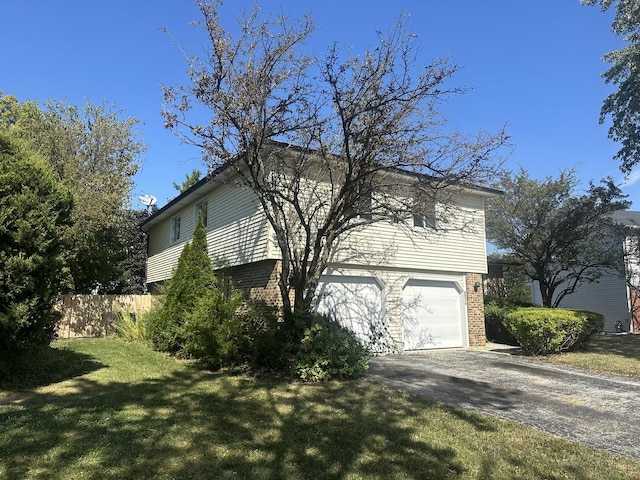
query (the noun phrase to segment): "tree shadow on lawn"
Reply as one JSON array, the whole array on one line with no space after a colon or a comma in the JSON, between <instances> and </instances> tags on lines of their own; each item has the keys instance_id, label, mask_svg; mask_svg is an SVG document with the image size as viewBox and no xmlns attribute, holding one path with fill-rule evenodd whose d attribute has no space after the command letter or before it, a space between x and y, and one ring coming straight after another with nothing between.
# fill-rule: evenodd
<instances>
[{"instance_id":1,"label":"tree shadow on lawn","mask_svg":"<svg viewBox=\"0 0 640 480\"><path fill-rule=\"evenodd\" d=\"M49 346L44 348L31 352L21 359L14 360L11 365L0 365L0 386L0 390L22 390L35 388L63 381L86 374L104 367L104 365L89 355L62 348L53 348Z\"/></svg>"},{"instance_id":2,"label":"tree shadow on lawn","mask_svg":"<svg viewBox=\"0 0 640 480\"><path fill-rule=\"evenodd\" d=\"M450 408L442 409L367 381L337 382L310 385L290 384L238 375L204 372L188 366L160 378L147 379L136 383L104 382L89 377L80 377L60 385L56 390L34 392L12 405L0 406L0 454L3 458L0 474L8 478L66 478L70 476L99 479L156 478L274 479L411 478L457 479L471 475L459 452L451 447L442 426L446 421L462 420L463 435L475 436L479 430L476 415Z\"/></svg>"},{"instance_id":3,"label":"tree shadow on lawn","mask_svg":"<svg viewBox=\"0 0 640 480\"><path fill-rule=\"evenodd\" d=\"M635 360L640 362L640 335L636 334L612 335L603 334L595 336L573 352L578 353L604 355L617 356Z\"/></svg>"},{"instance_id":4,"label":"tree shadow on lawn","mask_svg":"<svg viewBox=\"0 0 640 480\"><path fill-rule=\"evenodd\" d=\"M451 448L442 448L416 438L414 430L402 422L415 412L405 406L395 406L387 391L366 382L340 382L317 385L282 384L248 377L213 374L188 369L168 377L129 384L115 382L103 384L89 378L76 378L60 393L33 393L17 404L2 408L0 415L0 449L7 478L27 478L32 471L43 477L61 478L71 474L91 478L250 478L254 479L343 478L353 475L369 478L458 478L464 469ZM391 405L384 412L374 407Z\"/></svg>"}]
</instances>

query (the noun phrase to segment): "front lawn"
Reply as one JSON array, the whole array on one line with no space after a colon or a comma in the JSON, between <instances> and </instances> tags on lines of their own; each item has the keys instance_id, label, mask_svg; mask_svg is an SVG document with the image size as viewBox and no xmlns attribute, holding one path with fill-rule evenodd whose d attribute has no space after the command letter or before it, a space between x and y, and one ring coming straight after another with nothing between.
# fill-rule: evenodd
<instances>
[{"instance_id":1,"label":"front lawn","mask_svg":"<svg viewBox=\"0 0 640 480\"><path fill-rule=\"evenodd\" d=\"M606 373L634 376L640 376L640 335L596 335L582 348L574 352L538 357L543 360L554 363Z\"/></svg>"},{"instance_id":2,"label":"front lawn","mask_svg":"<svg viewBox=\"0 0 640 480\"><path fill-rule=\"evenodd\" d=\"M0 478L75 478L110 479L142 478L227 479L538 479L542 478L609 479L640 478L640 463L556 438L531 429L466 411L427 402L367 380L313 384L292 384L238 374L203 372L138 345L127 344L116 338L58 341L55 348L64 350L64 362L76 376L38 388L0 390Z\"/></svg>"}]
</instances>

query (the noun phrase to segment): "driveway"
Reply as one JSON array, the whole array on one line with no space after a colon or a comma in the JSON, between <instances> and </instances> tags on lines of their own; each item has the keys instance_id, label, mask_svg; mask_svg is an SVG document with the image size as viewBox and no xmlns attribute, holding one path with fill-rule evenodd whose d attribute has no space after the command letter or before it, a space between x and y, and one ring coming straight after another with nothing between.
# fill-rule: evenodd
<instances>
[{"instance_id":1,"label":"driveway","mask_svg":"<svg viewBox=\"0 0 640 480\"><path fill-rule=\"evenodd\" d=\"M640 460L640 379L620 376L596 374L568 367L559 366L502 352L471 350L451 350L407 355L394 355L372 358L368 375L373 379L444 403L474 410L499 418L524 424L554 435L560 436L605 450Z\"/></svg>"}]
</instances>

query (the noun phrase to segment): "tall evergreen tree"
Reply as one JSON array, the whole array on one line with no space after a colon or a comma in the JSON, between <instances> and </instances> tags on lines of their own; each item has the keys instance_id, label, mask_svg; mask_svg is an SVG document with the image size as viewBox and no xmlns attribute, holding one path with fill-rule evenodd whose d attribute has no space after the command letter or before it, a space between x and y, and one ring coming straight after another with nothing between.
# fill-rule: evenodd
<instances>
[{"instance_id":1,"label":"tall evergreen tree","mask_svg":"<svg viewBox=\"0 0 640 480\"><path fill-rule=\"evenodd\" d=\"M42 109L36 102L19 103L13 96L0 97L0 129L10 132L13 137L21 139L47 160L62 181L70 190L75 198L71 224L61 230L66 246L65 251L66 263L71 275L66 290L84 294L96 290L102 293L120 293L114 290L119 266L127 256L127 236L130 225L130 197L133 184L133 177L140 167L140 156L145 147L139 136L137 119L123 118L122 112L113 110L108 104L94 105L88 102L81 108L58 101L49 100Z\"/></svg>"},{"instance_id":2,"label":"tall evergreen tree","mask_svg":"<svg viewBox=\"0 0 640 480\"><path fill-rule=\"evenodd\" d=\"M58 315L53 309L63 275L63 252L60 231L68 226L72 207L72 196L46 161L4 132L0 131L0 374L9 361L13 361L32 348L46 346L53 338Z\"/></svg>"},{"instance_id":3,"label":"tall evergreen tree","mask_svg":"<svg viewBox=\"0 0 640 480\"><path fill-rule=\"evenodd\" d=\"M207 249L206 230L201 218L194 232L192 241L185 244L171 278L163 288L164 299L155 314L151 316L149 328L152 341L159 350L175 353L179 351L184 343L181 328L188 315L193 312L201 298L206 296L208 291L217 287L218 283Z\"/></svg>"}]
</instances>

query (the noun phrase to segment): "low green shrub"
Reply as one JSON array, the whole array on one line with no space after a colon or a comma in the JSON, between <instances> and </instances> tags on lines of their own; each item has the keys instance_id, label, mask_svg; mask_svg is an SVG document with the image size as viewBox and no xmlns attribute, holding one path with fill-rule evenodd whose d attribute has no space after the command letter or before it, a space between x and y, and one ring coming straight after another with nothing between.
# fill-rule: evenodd
<instances>
[{"instance_id":1,"label":"low green shrub","mask_svg":"<svg viewBox=\"0 0 640 480\"><path fill-rule=\"evenodd\" d=\"M259 308L251 304L246 304L237 314L241 321L239 325L240 331L235 334L235 339L238 343L239 355L247 365L256 371L263 371L281 374L290 374L292 370L291 351L291 345L283 329L283 325L275 311L263 305Z\"/></svg>"},{"instance_id":2,"label":"low green shrub","mask_svg":"<svg viewBox=\"0 0 640 480\"><path fill-rule=\"evenodd\" d=\"M143 315L143 322L146 327L146 331L147 337L154 348L159 351L166 352L174 354L180 351L183 340L180 335L181 329L182 318L176 319L165 307L165 299L163 298L154 305L154 307Z\"/></svg>"},{"instance_id":3,"label":"low green shrub","mask_svg":"<svg viewBox=\"0 0 640 480\"><path fill-rule=\"evenodd\" d=\"M504 320L504 326L516 339L527 355L542 355L575 349L585 342L589 337L602 329L604 321L603 315L597 313L580 310L540 308L529 307L531 308L518 308L506 314Z\"/></svg>"},{"instance_id":4,"label":"low green shrub","mask_svg":"<svg viewBox=\"0 0 640 480\"><path fill-rule=\"evenodd\" d=\"M236 313L243 302L243 295L235 289L225 293L219 288L215 287L206 291L205 295L199 299L193 311L187 315L181 329L180 335L184 340L182 347L182 353L186 356L196 359L209 368L218 368L223 365L235 365L242 361L242 348L247 342L243 339L246 335L242 317Z\"/></svg>"},{"instance_id":5,"label":"low green shrub","mask_svg":"<svg viewBox=\"0 0 640 480\"><path fill-rule=\"evenodd\" d=\"M369 353L353 332L341 326L338 322L322 316L314 316L311 320L311 326L305 330L299 349L295 356L295 369L300 379L307 381L322 381L336 378L356 378L362 376L368 368Z\"/></svg>"},{"instance_id":6,"label":"low green shrub","mask_svg":"<svg viewBox=\"0 0 640 480\"><path fill-rule=\"evenodd\" d=\"M503 300L491 299L486 300L484 309L486 338L490 341L502 344L518 346L519 344L515 338L507 329L504 325L504 320L506 315L518 308L517 304Z\"/></svg>"}]
</instances>

